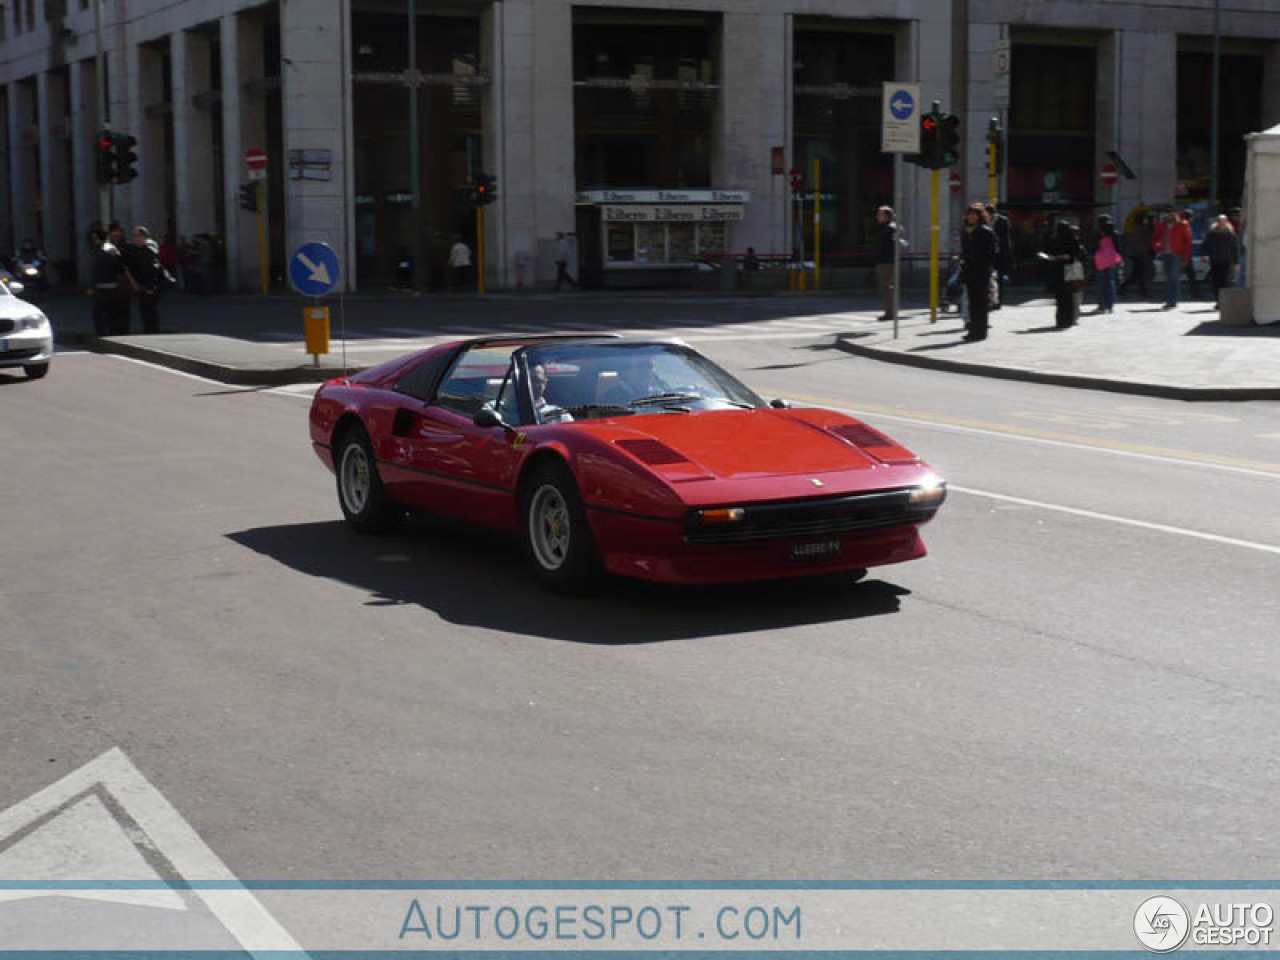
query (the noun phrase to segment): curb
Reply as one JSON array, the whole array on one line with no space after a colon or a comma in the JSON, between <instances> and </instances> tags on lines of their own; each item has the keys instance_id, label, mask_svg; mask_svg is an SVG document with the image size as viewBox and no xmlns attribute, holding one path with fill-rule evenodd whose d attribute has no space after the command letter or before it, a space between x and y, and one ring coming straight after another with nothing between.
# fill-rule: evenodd
<instances>
[{"instance_id":1,"label":"curb","mask_svg":"<svg viewBox=\"0 0 1280 960\"><path fill-rule=\"evenodd\" d=\"M350 365L345 369L334 367L318 367L307 365L294 367L254 369L218 364L183 355L103 338L81 335L77 344L95 352L113 354L149 362L172 369L224 383L239 386L282 386L300 383L321 383L336 377L359 372L364 366Z\"/></svg>"},{"instance_id":2,"label":"curb","mask_svg":"<svg viewBox=\"0 0 1280 960\"><path fill-rule=\"evenodd\" d=\"M879 361L961 374L1152 397L1200 402L1225 401L1280 400L1280 387L1185 387L1067 373L1060 373L912 355L851 343L844 334L836 336L836 346L846 353Z\"/></svg>"}]
</instances>

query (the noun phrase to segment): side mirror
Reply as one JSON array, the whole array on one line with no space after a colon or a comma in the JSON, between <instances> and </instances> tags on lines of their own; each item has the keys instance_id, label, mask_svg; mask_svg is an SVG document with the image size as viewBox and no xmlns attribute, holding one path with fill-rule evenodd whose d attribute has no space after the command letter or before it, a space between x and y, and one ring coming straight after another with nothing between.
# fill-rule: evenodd
<instances>
[{"instance_id":1,"label":"side mirror","mask_svg":"<svg viewBox=\"0 0 1280 960\"><path fill-rule=\"evenodd\" d=\"M491 406L486 404L476 411L473 417L473 421L475 425L482 428L503 427L507 427L507 425L495 409Z\"/></svg>"},{"instance_id":2,"label":"side mirror","mask_svg":"<svg viewBox=\"0 0 1280 960\"><path fill-rule=\"evenodd\" d=\"M792 405L789 401L783 398L776 398L770 402L769 407L776 409L790 409Z\"/></svg>"}]
</instances>

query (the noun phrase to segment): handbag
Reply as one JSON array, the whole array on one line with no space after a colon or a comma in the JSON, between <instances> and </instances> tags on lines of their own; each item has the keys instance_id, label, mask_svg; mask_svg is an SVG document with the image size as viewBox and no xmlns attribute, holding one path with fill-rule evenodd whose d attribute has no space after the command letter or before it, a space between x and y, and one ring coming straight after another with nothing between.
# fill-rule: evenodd
<instances>
[{"instance_id":1,"label":"handbag","mask_svg":"<svg viewBox=\"0 0 1280 960\"><path fill-rule=\"evenodd\" d=\"M1073 291L1082 290L1085 285L1084 266L1077 260L1073 260L1065 265L1063 278L1065 287Z\"/></svg>"},{"instance_id":2,"label":"handbag","mask_svg":"<svg viewBox=\"0 0 1280 960\"><path fill-rule=\"evenodd\" d=\"M1001 306L999 292L999 284L997 272L989 273L987 293L987 304L989 310L998 310Z\"/></svg>"}]
</instances>

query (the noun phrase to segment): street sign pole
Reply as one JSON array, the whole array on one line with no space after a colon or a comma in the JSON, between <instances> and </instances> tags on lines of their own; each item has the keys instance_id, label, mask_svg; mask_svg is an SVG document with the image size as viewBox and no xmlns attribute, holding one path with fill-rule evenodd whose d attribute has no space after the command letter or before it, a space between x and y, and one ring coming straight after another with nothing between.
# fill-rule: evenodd
<instances>
[{"instance_id":1,"label":"street sign pole","mask_svg":"<svg viewBox=\"0 0 1280 960\"><path fill-rule=\"evenodd\" d=\"M988 188L989 204L994 207L998 202L997 150L995 142L989 140L988 145Z\"/></svg>"},{"instance_id":2,"label":"street sign pole","mask_svg":"<svg viewBox=\"0 0 1280 960\"><path fill-rule=\"evenodd\" d=\"M930 324L937 323L939 301L939 246L940 236L939 213L939 170L933 169L931 173L931 191L930 256Z\"/></svg>"},{"instance_id":3,"label":"street sign pole","mask_svg":"<svg viewBox=\"0 0 1280 960\"><path fill-rule=\"evenodd\" d=\"M893 293L893 338L898 340L899 332L899 318L901 299L900 291L901 285L901 190L903 162L901 153L894 153L893 179L894 225L893 250L894 254L892 287Z\"/></svg>"},{"instance_id":4,"label":"street sign pole","mask_svg":"<svg viewBox=\"0 0 1280 960\"><path fill-rule=\"evenodd\" d=\"M820 264L821 246L820 233L821 197L820 157L814 157L813 164L814 202L813 211L814 253L814 290L820 289Z\"/></svg>"},{"instance_id":5,"label":"street sign pole","mask_svg":"<svg viewBox=\"0 0 1280 960\"><path fill-rule=\"evenodd\" d=\"M921 150L920 117L920 84L885 82L882 86L882 117L881 124L882 152L894 153L893 186L895 231L894 236L893 285L893 338L898 339L901 275L900 239L901 235L901 184L903 177L903 154L919 154Z\"/></svg>"},{"instance_id":6,"label":"street sign pole","mask_svg":"<svg viewBox=\"0 0 1280 960\"><path fill-rule=\"evenodd\" d=\"M477 203L476 210L477 244L476 257L477 281L477 291L480 295L485 293L485 261L484 257L485 245L485 226L484 205Z\"/></svg>"}]
</instances>

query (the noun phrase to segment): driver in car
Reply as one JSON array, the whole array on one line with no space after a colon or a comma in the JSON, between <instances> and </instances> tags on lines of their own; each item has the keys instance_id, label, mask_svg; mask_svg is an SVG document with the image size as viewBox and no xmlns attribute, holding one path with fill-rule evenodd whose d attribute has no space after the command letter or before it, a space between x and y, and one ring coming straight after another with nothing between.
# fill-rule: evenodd
<instances>
[{"instance_id":1,"label":"driver in car","mask_svg":"<svg viewBox=\"0 0 1280 960\"><path fill-rule=\"evenodd\" d=\"M573 421L573 417L569 412L558 406L549 402L545 397L545 393L549 378L544 364L538 363L533 365L530 373L534 412L539 423Z\"/></svg>"}]
</instances>

